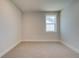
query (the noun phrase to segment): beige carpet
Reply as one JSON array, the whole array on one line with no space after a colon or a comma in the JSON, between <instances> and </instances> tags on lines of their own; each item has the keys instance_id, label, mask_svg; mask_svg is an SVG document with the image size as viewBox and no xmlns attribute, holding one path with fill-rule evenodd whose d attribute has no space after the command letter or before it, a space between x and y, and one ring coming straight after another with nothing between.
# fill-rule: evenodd
<instances>
[{"instance_id":1,"label":"beige carpet","mask_svg":"<svg viewBox=\"0 0 79 59\"><path fill-rule=\"evenodd\" d=\"M12 50L2 57L5 58L78 58L79 56L79 54L76 53L62 44L60 43L56 43L48 42L50 43L43 42L39 43L41 42L35 43L37 42L27 42L29 43L24 42L22 43L21 43Z\"/></svg>"}]
</instances>

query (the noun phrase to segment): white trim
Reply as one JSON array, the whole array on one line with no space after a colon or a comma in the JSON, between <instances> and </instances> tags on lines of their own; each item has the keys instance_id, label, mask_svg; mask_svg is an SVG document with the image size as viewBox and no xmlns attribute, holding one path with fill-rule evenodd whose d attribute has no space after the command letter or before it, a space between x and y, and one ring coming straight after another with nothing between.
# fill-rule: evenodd
<instances>
[{"instance_id":1,"label":"white trim","mask_svg":"<svg viewBox=\"0 0 79 59\"><path fill-rule=\"evenodd\" d=\"M60 40L23 40L20 42L60 42Z\"/></svg>"},{"instance_id":2,"label":"white trim","mask_svg":"<svg viewBox=\"0 0 79 59\"><path fill-rule=\"evenodd\" d=\"M71 45L63 41L60 42L63 44L74 51L79 54L79 49L78 49Z\"/></svg>"},{"instance_id":3,"label":"white trim","mask_svg":"<svg viewBox=\"0 0 79 59\"><path fill-rule=\"evenodd\" d=\"M7 53L15 47L17 46L15 45L17 45L22 41L20 41L16 43L9 48L4 51L5 52L0 53L0 57L1 57Z\"/></svg>"}]
</instances>

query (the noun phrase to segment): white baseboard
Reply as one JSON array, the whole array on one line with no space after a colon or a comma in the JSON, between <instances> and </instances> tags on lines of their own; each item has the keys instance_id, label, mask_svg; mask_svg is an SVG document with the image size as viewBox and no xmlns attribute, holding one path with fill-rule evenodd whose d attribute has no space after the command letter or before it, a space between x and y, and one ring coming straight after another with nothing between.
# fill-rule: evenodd
<instances>
[{"instance_id":1,"label":"white baseboard","mask_svg":"<svg viewBox=\"0 0 79 59\"><path fill-rule=\"evenodd\" d=\"M60 42L63 44L74 51L79 54L79 49L78 49L71 45L63 41Z\"/></svg>"},{"instance_id":2,"label":"white baseboard","mask_svg":"<svg viewBox=\"0 0 79 59\"><path fill-rule=\"evenodd\" d=\"M20 42L60 42L60 40L23 40Z\"/></svg>"},{"instance_id":3,"label":"white baseboard","mask_svg":"<svg viewBox=\"0 0 79 59\"><path fill-rule=\"evenodd\" d=\"M18 42L10 47L11 48L6 49L4 52L0 53L0 57L2 57L3 56L15 47L17 46L15 45L17 45L22 41L20 41Z\"/></svg>"}]
</instances>

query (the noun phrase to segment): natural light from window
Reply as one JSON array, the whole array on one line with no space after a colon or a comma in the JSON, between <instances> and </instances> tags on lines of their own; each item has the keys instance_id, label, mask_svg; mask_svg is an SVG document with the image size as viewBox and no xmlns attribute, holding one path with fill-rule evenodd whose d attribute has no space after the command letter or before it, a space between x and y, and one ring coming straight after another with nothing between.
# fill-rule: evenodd
<instances>
[{"instance_id":1,"label":"natural light from window","mask_svg":"<svg viewBox=\"0 0 79 59\"><path fill-rule=\"evenodd\" d=\"M57 24L56 15L46 15L46 32L57 32L56 28L57 30Z\"/></svg>"}]
</instances>

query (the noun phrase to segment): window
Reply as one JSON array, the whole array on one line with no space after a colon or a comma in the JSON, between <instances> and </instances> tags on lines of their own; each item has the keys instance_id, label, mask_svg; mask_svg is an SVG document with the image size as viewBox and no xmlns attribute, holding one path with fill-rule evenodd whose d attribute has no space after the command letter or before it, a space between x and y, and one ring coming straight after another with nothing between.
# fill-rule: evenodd
<instances>
[{"instance_id":1,"label":"window","mask_svg":"<svg viewBox=\"0 0 79 59\"><path fill-rule=\"evenodd\" d=\"M53 15L47 15L46 18L46 32L57 32L56 28L57 30L56 26L57 28L56 24L57 26L56 15L55 16Z\"/></svg>"}]
</instances>

